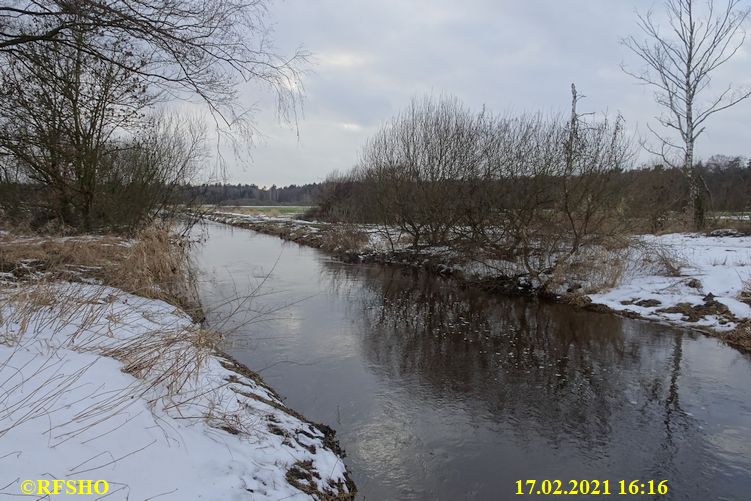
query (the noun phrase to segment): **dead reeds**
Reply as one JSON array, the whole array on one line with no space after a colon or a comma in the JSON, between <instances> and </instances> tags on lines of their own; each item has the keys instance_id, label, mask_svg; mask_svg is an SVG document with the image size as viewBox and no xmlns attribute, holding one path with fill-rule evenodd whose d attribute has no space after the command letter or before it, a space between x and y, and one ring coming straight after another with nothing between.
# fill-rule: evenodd
<instances>
[{"instance_id":1,"label":"dead reeds","mask_svg":"<svg viewBox=\"0 0 751 501\"><path fill-rule=\"evenodd\" d=\"M195 282L189 256L190 241L173 233L168 226L152 226L142 230L133 240L110 236L52 237L43 236L20 236L6 233L0 236L0 271L13 280L59 280L95 283L112 286L127 292L152 299L160 299L183 309L196 321L202 320L203 316L195 287Z\"/></svg>"},{"instance_id":2,"label":"dead reeds","mask_svg":"<svg viewBox=\"0 0 751 501\"><path fill-rule=\"evenodd\" d=\"M0 380L0 421L17 426L26 421L45 416L49 411L48 402L74 390L75 383L88 366L69 373L62 370L61 362L65 358L60 350L69 350L114 358L123 364L122 371L141 381L101 398L96 394L89 395L93 403L69 422L58 425L63 432L59 437L68 439L73 430L85 430L92 419L98 423L120 414L135 398L143 398L153 404L159 401L164 409L173 408L178 412L193 405L205 405L221 383L206 384L201 375L210 358L216 355L221 336L218 332L199 327L179 311L137 304L140 299L110 287L54 281L44 279L29 283L18 283L0 290L0 343L14 348L9 357L0 360L0 373L4 367L17 365L14 354L20 350L40 351L42 358L33 357L30 361L40 366L32 371L15 371L18 381ZM16 391L20 385L32 389L24 399L17 399ZM0 428L0 436L11 428Z\"/></svg>"}]
</instances>

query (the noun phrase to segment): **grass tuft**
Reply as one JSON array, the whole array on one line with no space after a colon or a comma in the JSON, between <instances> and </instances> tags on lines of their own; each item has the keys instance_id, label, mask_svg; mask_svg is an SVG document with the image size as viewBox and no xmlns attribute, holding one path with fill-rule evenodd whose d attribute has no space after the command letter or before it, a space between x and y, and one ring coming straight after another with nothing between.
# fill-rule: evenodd
<instances>
[{"instance_id":1,"label":"grass tuft","mask_svg":"<svg viewBox=\"0 0 751 501\"><path fill-rule=\"evenodd\" d=\"M25 281L54 280L93 282L118 288L127 292L152 299L160 299L183 309L196 321L202 320L203 315L197 295L194 278L189 256L189 241L173 233L168 226L152 226L143 230L132 240L109 236L56 237L20 235L4 232L0 237L0 271L5 279Z\"/></svg>"}]
</instances>

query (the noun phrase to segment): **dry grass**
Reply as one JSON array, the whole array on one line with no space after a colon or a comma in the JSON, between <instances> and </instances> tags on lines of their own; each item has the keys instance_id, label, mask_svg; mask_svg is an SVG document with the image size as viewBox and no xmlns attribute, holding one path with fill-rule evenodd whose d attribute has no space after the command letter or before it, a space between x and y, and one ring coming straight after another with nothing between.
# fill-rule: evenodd
<instances>
[{"instance_id":1,"label":"dry grass","mask_svg":"<svg viewBox=\"0 0 751 501\"><path fill-rule=\"evenodd\" d=\"M283 214L279 209L275 208L261 208L239 207L221 207L222 211L245 215L258 216L263 215L271 217L279 217Z\"/></svg>"},{"instance_id":2,"label":"dry grass","mask_svg":"<svg viewBox=\"0 0 751 501\"><path fill-rule=\"evenodd\" d=\"M87 367L70 374L61 371L65 357L57 353L62 349L95 353L113 358L123 363L123 371L146 383L130 385L113 394L90 394L91 403L69 422L59 423L56 428L76 430L59 434L66 440L123 412L136 399L151 394L150 404L162 399L168 407L193 403L198 398L208 401L214 388L195 388L195 382L207 359L215 354L222 337L219 333L201 328L194 324L177 320L172 325L155 325L155 329L143 329L141 317L127 308L118 313L111 307L117 302L123 303L122 292L111 288L82 286L58 281L46 277L30 283L18 284L0 290L0 343L10 346L34 345L39 334L50 351L45 362L37 372L23 375L24 392L32 389L30 397L12 405L18 386L0 385L0 422L11 423L0 431L1 435L24 421L42 416L48 411L43 401L71 391L70 387ZM114 334L117 330L129 328L140 329L143 334L122 338ZM12 362L12 358L0 361L0 367ZM15 418L16 414L24 417L22 422Z\"/></svg>"},{"instance_id":3,"label":"dry grass","mask_svg":"<svg viewBox=\"0 0 751 501\"><path fill-rule=\"evenodd\" d=\"M217 331L193 327L162 329L157 333L150 332L106 348L100 351L103 355L117 359L123 363L123 371L147 382L149 389L159 385L166 390L159 398L179 396L183 394L197 376L210 357L214 356L222 337Z\"/></svg>"},{"instance_id":4,"label":"dry grass","mask_svg":"<svg viewBox=\"0 0 751 501\"><path fill-rule=\"evenodd\" d=\"M134 294L154 299L160 299L180 307L195 320L202 320L202 312L196 288L196 283L189 256L189 243L186 239L173 235L167 227L151 227L142 231L137 237L134 245L130 246L124 260L117 264L111 271L110 280L108 284Z\"/></svg>"},{"instance_id":5,"label":"dry grass","mask_svg":"<svg viewBox=\"0 0 751 501\"><path fill-rule=\"evenodd\" d=\"M227 212L237 214L250 215L254 216L263 215L271 217L290 217L303 215L311 207L305 206L283 206L213 206L212 209L222 212Z\"/></svg>"},{"instance_id":6,"label":"dry grass","mask_svg":"<svg viewBox=\"0 0 751 501\"><path fill-rule=\"evenodd\" d=\"M691 219L685 212L675 211L666 211L640 217L633 217L628 220L628 228L630 233L635 234L650 234L659 235L692 231L693 226Z\"/></svg>"},{"instance_id":7,"label":"dry grass","mask_svg":"<svg viewBox=\"0 0 751 501\"><path fill-rule=\"evenodd\" d=\"M626 275L643 273L674 277L682 277L682 271L689 263L672 247L653 242L630 238L620 237L609 239L599 244L581 248L576 254L560 265L556 267L548 285L548 290L559 290L565 286L570 288L567 292L591 294L600 292L618 286Z\"/></svg>"},{"instance_id":8,"label":"dry grass","mask_svg":"<svg viewBox=\"0 0 751 501\"><path fill-rule=\"evenodd\" d=\"M730 229L735 231L740 235L751 235L751 220L744 214L735 216L718 214L708 219L705 233L710 234L712 231Z\"/></svg>"},{"instance_id":9,"label":"dry grass","mask_svg":"<svg viewBox=\"0 0 751 501\"><path fill-rule=\"evenodd\" d=\"M751 277L743 282L742 290L739 294L739 300L751 306Z\"/></svg>"},{"instance_id":10,"label":"dry grass","mask_svg":"<svg viewBox=\"0 0 751 501\"><path fill-rule=\"evenodd\" d=\"M653 242L640 241L637 245L642 254L642 260L636 264L645 271L657 275L671 277L678 277L682 276L682 270L688 266L687 260L682 256L673 247Z\"/></svg>"},{"instance_id":11,"label":"dry grass","mask_svg":"<svg viewBox=\"0 0 751 501\"><path fill-rule=\"evenodd\" d=\"M626 269L626 265L629 261L631 248L627 246L614 247L601 245L584 248L571 259L566 261L564 265L555 268L555 272L547 286L549 290L559 290L564 287L569 287L568 292L591 294L601 292L619 285Z\"/></svg>"},{"instance_id":12,"label":"dry grass","mask_svg":"<svg viewBox=\"0 0 751 501\"><path fill-rule=\"evenodd\" d=\"M149 298L163 300L183 309L197 320L203 318L195 287L188 253L189 245L185 239L175 236L168 227L152 226L142 231L132 240L109 236L57 237L23 236L4 234L0 239L0 272L9 273L15 280L45 280L92 281L121 289L127 292Z\"/></svg>"},{"instance_id":13,"label":"dry grass","mask_svg":"<svg viewBox=\"0 0 751 501\"><path fill-rule=\"evenodd\" d=\"M737 326L729 332L721 333L715 333L715 335L728 343L728 344L748 353L751 354L751 319L745 319L737 322Z\"/></svg>"},{"instance_id":14,"label":"dry grass","mask_svg":"<svg viewBox=\"0 0 751 501\"><path fill-rule=\"evenodd\" d=\"M364 248L369 241L368 234L354 225L343 224L345 225L333 225L323 232L323 238L322 247L331 251L358 251Z\"/></svg>"}]
</instances>

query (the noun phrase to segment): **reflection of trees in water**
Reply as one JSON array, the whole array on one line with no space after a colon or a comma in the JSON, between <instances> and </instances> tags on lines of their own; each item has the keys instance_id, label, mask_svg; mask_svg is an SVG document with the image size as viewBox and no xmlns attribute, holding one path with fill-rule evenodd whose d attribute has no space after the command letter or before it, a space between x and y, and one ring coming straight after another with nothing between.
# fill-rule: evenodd
<instances>
[{"instance_id":1,"label":"reflection of trees in water","mask_svg":"<svg viewBox=\"0 0 751 501\"><path fill-rule=\"evenodd\" d=\"M456 285L423 273L414 273L399 267L347 266L333 263L325 268L325 275L338 293L352 298L350 314L359 324L364 352L377 370L388 377L398 379L417 377L431 387L431 396L463 402L481 403L488 419L501 423L516 423L516 433L534 432L555 443L571 438L588 447L607 446L614 426L621 420L642 421L651 436L639 440L652 440L656 448L655 462L670 462L673 425L676 413L683 414L678 405L678 381L681 369L680 348L682 335L653 339L647 345L637 332L628 335L622 318L576 311L569 307L515 298L498 297L478 291L460 289ZM651 367L646 375L640 375L643 363ZM634 406L628 399L638 400L643 406ZM632 321L630 329L641 330Z\"/></svg>"},{"instance_id":2,"label":"reflection of trees in water","mask_svg":"<svg viewBox=\"0 0 751 501\"><path fill-rule=\"evenodd\" d=\"M645 391L646 399L643 409L650 405L661 408L664 433L658 443L658 448L650 471L661 478L669 478L677 472L680 466L675 460L688 434L695 434L698 430L692 426L693 420L681 409L679 394L679 381L681 374L684 335L676 331L671 337L673 345L668 358L664 361L663 368L665 376L661 374L650 379L645 377L642 386ZM699 451L695 450L690 452L695 454Z\"/></svg>"}]
</instances>

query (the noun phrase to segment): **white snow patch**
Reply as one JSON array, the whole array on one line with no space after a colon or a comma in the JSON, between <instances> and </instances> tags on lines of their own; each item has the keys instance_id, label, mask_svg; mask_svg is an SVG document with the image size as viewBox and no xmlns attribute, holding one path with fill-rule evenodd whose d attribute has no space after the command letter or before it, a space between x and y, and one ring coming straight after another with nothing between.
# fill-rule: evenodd
<instances>
[{"instance_id":1,"label":"white snow patch","mask_svg":"<svg viewBox=\"0 0 751 501\"><path fill-rule=\"evenodd\" d=\"M696 322L683 321L681 314L657 311L684 303L695 305L703 304L706 296L711 293L717 301L727 306L733 315L740 320L751 318L751 306L739 299L745 283L751 280L751 237L712 237L699 234L680 233L657 236L649 235L640 237L648 249L661 247L669 250L685 262L679 277L661 276L646 266L631 265L618 287L589 296L595 304L602 304L619 311L633 311L645 317L691 326L703 327L723 331L735 328L737 323L710 315ZM647 299L660 301L659 305L646 307L622 302L636 302ZM633 259L642 260L652 257L638 252Z\"/></svg>"},{"instance_id":2,"label":"white snow patch","mask_svg":"<svg viewBox=\"0 0 751 501\"><path fill-rule=\"evenodd\" d=\"M209 499L300 500L313 498L289 484L284 475L297 462L309 462L317 489L345 492L345 468L340 458L323 444L323 432L286 411L279 399L265 386L224 366L221 356L205 353L189 340L200 332L185 314L164 302L137 297L112 288L82 284L60 283L42 286L16 284L0 290L0 494L20 495L19 482L24 479L102 479L110 483L109 499ZM26 308L35 294L55 299L33 309Z\"/></svg>"}]
</instances>

